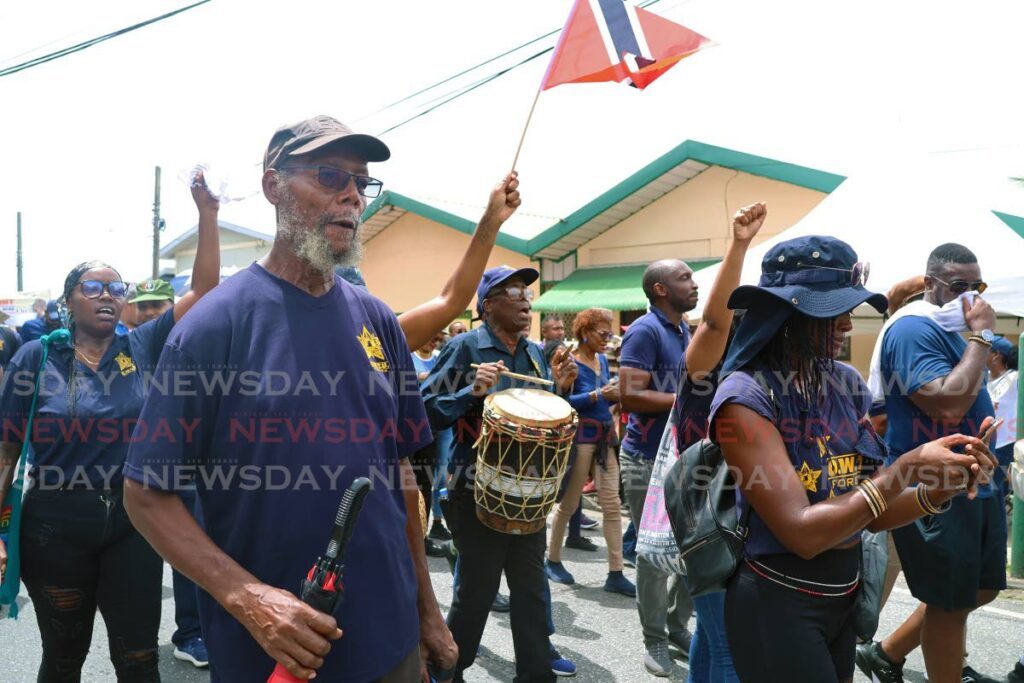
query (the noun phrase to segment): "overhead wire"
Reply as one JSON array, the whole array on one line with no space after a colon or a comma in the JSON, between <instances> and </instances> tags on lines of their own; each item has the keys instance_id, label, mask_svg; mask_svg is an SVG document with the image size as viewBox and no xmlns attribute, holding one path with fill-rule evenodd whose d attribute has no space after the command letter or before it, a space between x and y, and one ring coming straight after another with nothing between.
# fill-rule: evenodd
<instances>
[{"instance_id":1,"label":"overhead wire","mask_svg":"<svg viewBox=\"0 0 1024 683\"><path fill-rule=\"evenodd\" d=\"M11 75L55 60L81 51L93 46L169 18L207 3L212 0L200 0L192 4L164 14L112 32L96 37L62 49L0 70L0 77Z\"/></svg>"}]
</instances>

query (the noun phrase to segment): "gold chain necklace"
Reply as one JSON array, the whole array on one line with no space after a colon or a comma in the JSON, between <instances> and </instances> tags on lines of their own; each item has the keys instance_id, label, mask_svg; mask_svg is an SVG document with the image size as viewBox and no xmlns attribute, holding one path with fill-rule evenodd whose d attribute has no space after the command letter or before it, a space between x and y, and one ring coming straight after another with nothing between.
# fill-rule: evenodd
<instances>
[{"instance_id":1,"label":"gold chain necklace","mask_svg":"<svg viewBox=\"0 0 1024 683\"><path fill-rule=\"evenodd\" d=\"M91 359L83 352L76 348L74 353L89 364L95 366L99 366L99 360L95 360Z\"/></svg>"}]
</instances>

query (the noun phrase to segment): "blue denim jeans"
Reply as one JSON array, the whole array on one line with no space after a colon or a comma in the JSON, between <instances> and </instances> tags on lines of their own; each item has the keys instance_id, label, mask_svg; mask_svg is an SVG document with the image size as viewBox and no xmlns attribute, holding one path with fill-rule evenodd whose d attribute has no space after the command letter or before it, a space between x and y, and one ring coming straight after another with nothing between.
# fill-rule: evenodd
<instances>
[{"instance_id":1,"label":"blue denim jeans","mask_svg":"<svg viewBox=\"0 0 1024 683\"><path fill-rule=\"evenodd\" d=\"M454 438L452 428L447 428L436 434L436 456L437 460L434 475L432 502L432 508L434 519L438 521L444 518L440 504L441 498L447 498L447 473L452 451Z\"/></svg>"},{"instance_id":2,"label":"blue denim jeans","mask_svg":"<svg viewBox=\"0 0 1024 683\"><path fill-rule=\"evenodd\" d=\"M692 639L689 657L689 672L688 683L739 683L739 679L734 669L726 634L724 614L725 591L694 598L693 603L697 618L696 630Z\"/></svg>"}]
</instances>

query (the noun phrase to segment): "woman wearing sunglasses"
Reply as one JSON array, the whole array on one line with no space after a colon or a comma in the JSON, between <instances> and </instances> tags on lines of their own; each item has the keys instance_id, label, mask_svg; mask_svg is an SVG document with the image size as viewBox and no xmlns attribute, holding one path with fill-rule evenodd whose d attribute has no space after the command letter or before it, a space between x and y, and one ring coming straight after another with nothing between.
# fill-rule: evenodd
<instances>
[{"instance_id":1,"label":"woman wearing sunglasses","mask_svg":"<svg viewBox=\"0 0 1024 683\"><path fill-rule=\"evenodd\" d=\"M71 342L51 345L42 378L31 435L34 454L21 524L21 573L33 602L44 650L37 681L77 681L88 652L97 608L104 618L109 638L109 655L119 681L144 682L159 681L157 639L160 620L162 560L133 527L122 504L122 468L131 438L159 438L158 425L137 425L148 381L171 328L201 297L219 283L218 205L199 177L191 190L200 212L198 246L191 290L163 315L121 336L115 334L128 286L114 268L97 260L80 264L68 274L60 301ZM4 428L0 445L0 500L11 486L43 350L39 341L27 343L14 358L0 390L0 419L18 429ZM0 568L6 563L6 550L0 542Z\"/></svg>"},{"instance_id":2,"label":"woman wearing sunglasses","mask_svg":"<svg viewBox=\"0 0 1024 683\"><path fill-rule=\"evenodd\" d=\"M550 535L546 573L551 580L568 585L574 584L574 577L561 563L561 549L568 522L578 506L583 487L592 471L603 516L603 531L607 544L609 569L604 587L606 591L633 597L636 593L635 585L623 575L622 518L619 497L619 478L614 423L609 407L618 401L618 384L610 380L608 363L604 353L612 336L612 311L601 308L592 308L580 312L573 321L573 336L579 341L574 356L579 371L569 398L570 403L579 413L579 425L574 446L575 458L565 477L564 490L555 512Z\"/></svg>"},{"instance_id":3,"label":"woman wearing sunglasses","mask_svg":"<svg viewBox=\"0 0 1024 683\"><path fill-rule=\"evenodd\" d=\"M741 286L730 296L729 307L747 311L734 336L723 369L723 378L712 403L708 429L738 481L738 512L750 515L740 568L728 583L725 600L726 632L736 671L743 682L835 683L853 680L855 639L851 617L860 582L860 531L896 528L923 516L944 513L951 498L965 489L973 497L996 464L986 445L975 437L957 434L924 444L883 467L884 446L866 419L871 395L855 370L834 360L852 326L849 313L864 302L884 312L887 299L864 288L864 272L850 246L834 238L809 236L783 242L770 249L764 258L759 286Z\"/></svg>"}]
</instances>

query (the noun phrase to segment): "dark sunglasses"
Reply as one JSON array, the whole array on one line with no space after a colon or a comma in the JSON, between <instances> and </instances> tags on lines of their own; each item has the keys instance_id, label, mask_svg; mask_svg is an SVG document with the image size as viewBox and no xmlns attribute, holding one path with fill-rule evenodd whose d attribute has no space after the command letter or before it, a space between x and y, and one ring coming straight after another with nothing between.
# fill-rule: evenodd
<instances>
[{"instance_id":1,"label":"dark sunglasses","mask_svg":"<svg viewBox=\"0 0 1024 683\"><path fill-rule=\"evenodd\" d=\"M78 283L81 289L82 294L87 298L94 299L101 297L105 289L109 293L112 298L121 299L125 297L128 289L128 284L121 281L112 281L108 283L97 280L83 280Z\"/></svg>"},{"instance_id":2,"label":"dark sunglasses","mask_svg":"<svg viewBox=\"0 0 1024 683\"><path fill-rule=\"evenodd\" d=\"M987 289L987 285L984 281L968 282L961 280L955 280L951 283L947 283L932 274L931 278L946 286L952 294L960 295L970 290L974 291L980 294L984 293Z\"/></svg>"},{"instance_id":3,"label":"dark sunglasses","mask_svg":"<svg viewBox=\"0 0 1024 683\"><path fill-rule=\"evenodd\" d=\"M366 176L351 174L339 168L328 166L288 166L281 169L286 170L300 169L317 171L317 179L320 185L328 189L339 192L346 188L350 180L354 180L357 192L362 196L370 198L375 198L379 196L383 185L382 181Z\"/></svg>"},{"instance_id":4,"label":"dark sunglasses","mask_svg":"<svg viewBox=\"0 0 1024 683\"><path fill-rule=\"evenodd\" d=\"M608 342L614 336L612 332L608 331L604 331L597 334L598 337L604 342Z\"/></svg>"}]
</instances>

